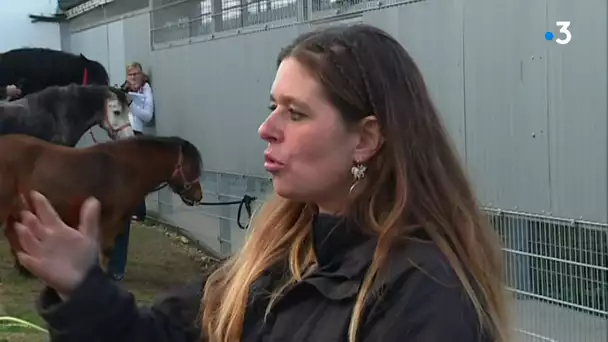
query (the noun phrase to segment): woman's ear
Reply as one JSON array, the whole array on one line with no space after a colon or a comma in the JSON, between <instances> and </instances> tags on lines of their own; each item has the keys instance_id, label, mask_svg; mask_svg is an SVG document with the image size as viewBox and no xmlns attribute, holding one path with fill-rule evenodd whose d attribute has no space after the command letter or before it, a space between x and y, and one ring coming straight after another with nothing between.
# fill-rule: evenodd
<instances>
[{"instance_id":1,"label":"woman's ear","mask_svg":"<svg viewBox=\"0 0 608 342\"><path fill-rule=\"evenodd\" d=\"M384 139L377 118L373 115L369 115L361 120L358 125L359 140L354 152L355 154L353 159L364 163L373 157L382 146Z\"/></svg>"}]
</instances>

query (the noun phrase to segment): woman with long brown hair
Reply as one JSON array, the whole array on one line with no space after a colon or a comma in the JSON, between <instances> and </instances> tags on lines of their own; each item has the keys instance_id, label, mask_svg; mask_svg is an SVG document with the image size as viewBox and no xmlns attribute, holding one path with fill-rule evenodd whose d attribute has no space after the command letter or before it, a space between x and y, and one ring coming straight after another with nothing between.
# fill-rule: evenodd
<instances>
[{"instance_id":1,"label":"woman with long brown hair","mask_svg":"<svg viewBox=\"0 0 608 342\"><path fill-rule=\"evenodd\" d=\"M20 255L21 262L48 285L41 296L40 312L49 325L52 341L198 341L221 342L254 341L366 341L438 341L462 341L507 342L511 331L504 287L500 247L496 234L478 208L474 194L433 105L416 64L397 41L379 29L364 25L336 27L304 34L281 52L271 94L270 114L259 128L260 135L269 145L264 154L264 165L272 176L274 193L253 220L251 234L243 248L203 281L171 292L150 309L137 309L131 295L106 279L94 263L98 205L93 199L83 206L80 232L65 226L40 194L32 195L37 216L27 211L18 227L25 253Z\"/></svg>"}]
</instances>

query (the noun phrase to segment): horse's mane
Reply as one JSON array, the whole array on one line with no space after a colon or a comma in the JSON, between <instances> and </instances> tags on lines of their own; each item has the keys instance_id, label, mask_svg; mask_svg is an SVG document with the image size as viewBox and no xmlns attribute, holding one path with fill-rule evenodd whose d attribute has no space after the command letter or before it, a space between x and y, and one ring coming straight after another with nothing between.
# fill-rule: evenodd
<instances>
[{"instance_id":1,"label":"horse's mane","mask_svg":"<svg viewBox=\"0 0 608 342\"><path fill-rule=\"evenodd\" d=\"M77 103L75 101L84 106L87 106L95 108L101 108L103 107L108 96L108 88L110 87L99 85L86 85L71 84L66 86L51 86L46 88L41 91L34 93L28 95L22 99L30 104L34 104L39 105L45 108L53 107L59 102Z\"/></svg>"},{"instance_id":2,"label":"horse's mane","mask_svg":"<svg viewBox=\"0 0 608 342\"><path fill-rule=\"evenodd\" d=\"M83 86L83 85L72 84L65 86L52 86L14 101L6 102L0 102L0 134L19 133L31 135L43 140L72 146L76 144L84 131L96 123L100 123L105 116L106 110L106 101L113 95L108 86L96 85ZM118 99L125 100L124 92L122 97L118 94ZM123 109L128 105L124 101Z\"/></svg>"},{"instance_id":3,"label":"horse's mane","mask_svg":"<svg viewBox=\"0 0 608 342\"><path fill-rule=\"evenodd\" d=\"M200 175L203 169L203 161L200 152L197 147L187 140L176 136L160 136L140 135L124 140L119 140L108 142L113 143L121 144L129 141L149 145L155 145L159 147L164 147L168 145L181 147L181 150L185 158L195 161L196 172Z\"/></svg>"},{"instance_id":4,"label":"horse's mane","mask_svg":"<svg viewBox=\"0 0 608 342\"><path fill-rule=\"evenodd\" d=\"M111 93L115 94L123 107L129 107L125 93L119 90L103 85L86 85L71 84L66 86L54 86L48 87L41 91L27 95L23 98L13 101L16 104L22 103L27 105L32 113L36 112L40 114L45 113L52 116L57 120L61 114L68 117L81 117L87 113L92 113L96 111L104 110L106 101Z\"/></svg>"}]
</instances>

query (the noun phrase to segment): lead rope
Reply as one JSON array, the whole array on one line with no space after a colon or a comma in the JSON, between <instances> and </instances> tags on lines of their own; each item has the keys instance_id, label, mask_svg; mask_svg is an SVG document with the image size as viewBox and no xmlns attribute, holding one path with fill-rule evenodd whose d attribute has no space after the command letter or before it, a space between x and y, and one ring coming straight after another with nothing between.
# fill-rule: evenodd
<instances>
[{"instance_id":1,"label":"lead rope","mask_svg":"<svg viewBox=\"0 0 608 342\"><path fill-rule=\"evenodd\" d=\"M0 316L0 332L2 331L2 327L18 327L27 328L39 331L40 332L47 333L49 331L33 323L29 322L25 320L10 316Z\"/></svg>"}]
</instances>

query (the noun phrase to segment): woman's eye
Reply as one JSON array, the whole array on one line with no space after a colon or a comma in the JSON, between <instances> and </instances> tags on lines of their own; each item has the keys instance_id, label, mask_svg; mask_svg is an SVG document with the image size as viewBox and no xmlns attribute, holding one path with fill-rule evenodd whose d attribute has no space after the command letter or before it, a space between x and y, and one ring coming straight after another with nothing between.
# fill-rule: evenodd
<instances>
[{"instance_id":1,"label":"woman's eye","mask_svg":"<svg viewBox=\"0 0 608 342\"><path fill-rule=\"evenodd\" d=\"M270 104L269 107L268 107L271 112L276 110L277 106L276 104Z\"/></svg>"},{"instance_id":2,"label":"woman's eye","mask_svg":"<svg viewBox=\"0 0 608 342\"><path fill-rule=\"evenodd\" d=\"M302 120L304 117L304 115L303 114L298 112L291 109L290 108L289 112L291 120L296 121Z\"/></svg>"}]
</instances>

